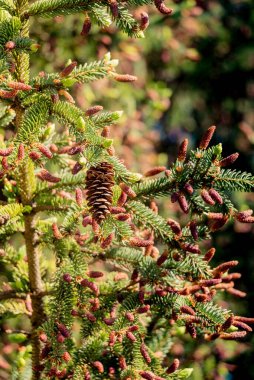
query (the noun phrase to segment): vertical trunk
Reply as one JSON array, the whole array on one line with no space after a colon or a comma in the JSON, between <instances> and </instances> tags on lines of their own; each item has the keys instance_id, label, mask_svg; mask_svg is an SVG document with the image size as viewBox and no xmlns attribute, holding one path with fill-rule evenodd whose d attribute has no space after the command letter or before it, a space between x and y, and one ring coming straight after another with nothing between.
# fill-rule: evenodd
<instances>
[{"instance_id":1,"label":"vertical trunk","mask_svg":"<svg viewBox=\"0 0 254 380\"><path fill-rule=\"evenodd\" d=\"M34 237L34 230L33 226L34 218L33 212L24 216L25 229L24 236L26 248L31 299L32 299L32 308L33 310L31 318L32 332L31 336L32 350L32 363L33 373L32 380L37 380L41 378L39 366L40 364L40 342L37 330L44 320L44 314L42 296L42 283L40 269L39 256L35 246ZM19 191L23 205L31 205L36 182L33 163L30 159L25 159L18 167L16 171ZM16 79L25 83L29 81L29 55L25 53L20 53L15 58L16 67L15 72ZM22 122L22 120L24 111L18 101L15 106L16 116L16 130L17 132ZM19 17L23 12L28 7L28 0L17 0L17 13ZM29 36L29 22L24 20L21 32L21 36Z\"/></svg>"}]
</instances>

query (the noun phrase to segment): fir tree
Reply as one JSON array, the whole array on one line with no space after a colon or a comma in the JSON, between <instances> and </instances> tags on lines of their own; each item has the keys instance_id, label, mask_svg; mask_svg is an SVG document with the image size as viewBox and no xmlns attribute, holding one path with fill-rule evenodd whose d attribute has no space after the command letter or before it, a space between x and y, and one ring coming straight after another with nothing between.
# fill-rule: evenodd
<instances>
[{"instance_id":1,"label":"fir tree","mask_svg":"<svg viewBox=\"0 0 254 380\"><path fill-rule=\"evenodd\" d=\"M121 112L106 112L98 105L83 111L77 107L69 91L75 83L87 83L104 77L123 82L134 82L136 77L116 72L117 61L108 54L101 61L79 65L75 62L68 62L61 72L48 74L43 72L32 78L29 74L29 55L37 52L38 46L29 36L29 18L34 17L49 17L79 13L84 14L84 23L81 33L88 34L93 22L105 27L114 21L120 29L132 36L141 37L149 22L148 15L143 13L138 21L130 14L129 8L153 2L148 0L131 0L123 2L112 0L89 1L83 0L40 0L30 3L26 0L0 0L0 87L1 109L0 120L4 133L0 149L2 159L0 219L1 261L8 275L0 295L2 302L0 311L4 315L26 315L30 322L30 330L19 332L26 348L25 363L13 367L12 379L53 379L57 378L90 379L186 379L190 374L192 369L182 368L177 358L169 366L167 362L168 349L175 327L182 327L194 339L201 335L208 341L218 338L228 340L241 338L245 336L254 320L238 316L216 304L216 292L227 292L242 297L244 293L236 289L234 282L240 275L236 272L228 272L238 265L236 261L229 261L214 268L210 265L215 249L205 250L202 241L210 239L211 233L221 228L232 218L244 223L253 223L252 210L238 211L231 198L232 191L252 191L254 178L251 174L227 168L238 158L237 152L223 158L221 144L209 147L215 128L209 128L197 148L188 154L188 140L184 140L180 147L176 161L170 168L157 167L144 174L130 172L115 154L109 126L117 122ZM159 216L156 198L169 197L187 217L186 225L182 226L175 220ZM48 252L54 254L56 269L49 282L46 274L48 269L45 257ZM155 0L154 4L163 15L170 15L172 11L160 0Z\"/></svg>"}]
</instances>

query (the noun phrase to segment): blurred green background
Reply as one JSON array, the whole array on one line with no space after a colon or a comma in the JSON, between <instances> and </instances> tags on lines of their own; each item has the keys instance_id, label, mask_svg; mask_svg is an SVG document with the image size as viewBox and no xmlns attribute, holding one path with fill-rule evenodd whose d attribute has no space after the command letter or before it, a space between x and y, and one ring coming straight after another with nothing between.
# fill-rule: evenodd
<instances>
[{"instance_id":1,"label":"blurred green background","mask_svg":"<svg viewBox=\"0 0 254 380\"><path fill-rule=\"evenodd\" d=\"M69 59L82 63L95 60L103 56L106 52L111 51L112 57L120 60L118 72L138 75L138 81L133 85L102 80L90 86L84 85L75 87L74 92L78 105L85 109L91 105L100 104L107 110L123 110L124 114L119 125L112 129L117 153L133 171L143 172L155 165L169 164L175 159L178 145L187 136L191 146L195 146L203 133L210 125L215 124L217 129L213 142L223 142L225 156L238 151L241 155L234 167L253 172L254 166L253 144L254 137L254 0L205 0L187 1L175 0L172 5L174 12L172 16L165 17L154 10L145 6L135 11L137 18L142 11L147 11L150 16L150 26L146 32L146 39L134 40L119 32L113 27L100 31L95 25L87 37L81 36L82 16L59 17L54 20L35 20L32 26L32 36L41 46L39 52L32 57L32 72L61 70ZM195 366L191 380L219 380L254 379L254 339L250 333L246 339L238 343L218 341L207 343L201 340L193 341L188 337L183 338L176 333L170 349L173 357L178 357L184 366ZM238 270L242 273L242 277L238 282L238 288L248 293L246 299L238 299L226 295L218 302L232 309L236 315L254 316L254 228L250 225L233 223L215 234L214 242L217 252L213 261L214 265L229 260L239 260ZM237 194L233 195L240 208L254 207L254 196L249 194ZM160 204L161 212L181 219L181 215L173 207L168 200Z\"/></svg>"}]
</instances>

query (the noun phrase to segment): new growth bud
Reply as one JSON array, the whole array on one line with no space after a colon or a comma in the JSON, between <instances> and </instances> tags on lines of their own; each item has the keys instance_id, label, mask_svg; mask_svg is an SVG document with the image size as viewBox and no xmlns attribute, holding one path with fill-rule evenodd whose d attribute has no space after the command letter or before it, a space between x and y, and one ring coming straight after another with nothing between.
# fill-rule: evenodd
<instances>
[{"instance_id":1,"label":"new growth bud","mask_svg":"<svg viewBox=\"0 0 254 380\"><path fill-rule=\"evenodd\" d=\"M187 153L188 143L188 139L186 139L188 138L184 139L180 146L178 151L178 155L177 157L178 161L182 162L185 161Z\"/></svg>"},{"instance_id":2,"label":"new growth bud","mask_svg":"<svg viewBox=\"0 0 254 380\"><path fill-rule=\"evenodd\" d=\"M216 129L216 127L215 126L211 126L205 133L202 138L199 145L199 148L205 150L203 149L207 149L207 147L208 147L211 140Z\"/></svg>"},{"instance_id":3,"label":"new growth bud","mask_svg":"<svg viewBox=\"0 0 254 380\"><path fill-rule=\"evenodd\" d=\"M165 3L164 5L164 0L154 0L154 3L156 7L159 11L161 13L165 15L169 15L172 14L173 10L173 9L166 7Z\"/></svg>"}]
</instances>

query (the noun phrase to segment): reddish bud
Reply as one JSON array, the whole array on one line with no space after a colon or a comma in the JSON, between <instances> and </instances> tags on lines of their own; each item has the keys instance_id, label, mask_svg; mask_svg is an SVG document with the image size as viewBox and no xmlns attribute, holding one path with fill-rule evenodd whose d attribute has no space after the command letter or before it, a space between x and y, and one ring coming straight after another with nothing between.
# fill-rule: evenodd
<instances>
[{"instance_id":1,"label":"reddish bud","mask_svg":"<svg viewBox=\"0 0 254 380\"><path fill-rule=\"evenodd\" d=\"M169 374L174 373L179 367L180 363L179 359L175 358L173 361L173 362L170 367L166 370L166 373Z\"/></svg>"},{"instance_id":2,"label":"reddish bud","mask_svg":"<svg viewBox=\"0 0 254 380\"><path fill-rule=\"evenodd\" d=\"M143 306L142 306L138 308L137 309L137 313L142 314L148 312L150 309L150 305L145 305Z\"/></svg>"},{"instance_id":3,"label":"reddish bud","mask_svg":"<svg viewBox=\"0 0 254 380\"><path fill-rule=\"evenodd\" d=\"M48 357L49 354L51 350L51 346L47 345L42 349L40 357L42 360Z\"/></svg>"},{"instance_id":4,"label":"reddish bud","mask_svg":"<svg viewBox=\"0 0 254 380\"><path fill-rule=\"evenodd\" d=\"M98 286L94 283L89 281L90 280L84 279L80 282L80 285L84 287L88 287L89 289L93 291L93 292L97 297L99 294L99 290Z\"/></svg>"},{"instance_id":5,"label":"reddish bud","mask_svg":"<svg viewBox=\"0 0 254 380\"><path fill-rule=\"evenodd\" d=\"M174 220L169 218L168 220L167 218L167 223L170 227L174 233L175 234L179 236L183 235L182 234L182 231L179 223Z\"/></svg>"},{"instance_id":6,"label":"reddish bud","mask_svg":"<svg viewBox=\"0 0 254 380\"><path fill-rule=\"evenodd\" d=\"M92 229L95 236L95 240L93 241L97 242L98 241L98 237L100 229L100 227L98 223L95 219L92 218Z\"/></svg>"},{"instance_id":7,"label":"reddish bud","mask_svg":"<svg viewBox=\"0 0 254 380\"><path fill-rule=\"evenodd\" d=\"M112 233L109 235L104 239L103 240L101 243L101 248L104 249L108 248L111 244L114 238L114 233Z\"/></svg>"},{"instance_id":8,"label":"reddish bud","mask_svg":"<svg viewBox=\"0 0 254 380\"><path fill-rule=\"evenodd\" d=\"M194 191L194 190L190 183L187 182L184 186L184 188L183 188L185 192L189 194L190 195L192 195Z\"/></svg>"},{"instance_id":9,"label":"reddish bud","mask_svg":"<svg viewBox=\"0 0 254 380\"><path fill-rule=\"evenodd\" d=\"M184 313L191 315L195 315L196 313L190 306L186 305L185 305L181 307L180 310L183 314Z\"/></svg>"},{"instance_id":10,"label":"reddish bud","mask_svg":"<svg viewBox=\"0 0 254 380\"><path fill-rule=\"evenodd\" d=\"M208 222L208 226L211 231L215 231L221 228L226 224L228 220L228 216L220 213L208 213L209 220ZM211 216L213 218L210 218Z\"/></svg>"},{"instance_id":11,"label":"reddish bud","mask_svg":"<svg viewBox=\"0 0 254 380\"><path fill-rule=\"evenodd\" d=\"M194 340L197 336L196 328L195 328L193 324L189 323L189 325L187 322L186 326L186 330Z\"/></svg>"},{"instance_id":12,"label":"reddish bud","mask_svg":"<svg viewBox=\"0 0 254 380\"><path fill-rule=\"evenodd\" d=\"M224 273L230 269L231 268L237 265L238 265L238 261L235 261L234 260L227 262L223 263L218 266L213 270L213 274L218 275L220 275Z\"/></svg>"},{"instance_id":13,"label":"reddish bud","mask_svg":"<svg viewBox=\"0 0 254 380\"><path fill-rule=\"evenodd\" d=\"M108 3L113 17L116 18L118 17L119 12L118 8L118 4L116 0L108 0Z\"/></svg>"},{"instance_id":14,"label":"reddish bud","mask_svg":"<svg viewBox=\"0 0 254 380\"><path fill-rule=\"evenodd\" d=\"M238 221L242 223L253 223L254 221L254 217L250 215L254 214L253 213L253 210L247 210L245 211L236 213L236 215L235 216Z\"/></svg>"},{"instance_id":15,"label":"reddish bud","mask_svg":"<svg viewBox=\"0 0 254 380\"><path fill-rule=\"evenodd\" d=\"M186 197L182 194L180 194L178 198L178 201L179 205L183 212L187 214L189 211L189 206L187 202Z\"/></svg>"},{"instance_id":16,"label":"reddish bud","mask_svg":"<svg viewBox=\"0 0 254 380\"><path fill-rule=\"evenodd\" d=\"M227 289L226 289L228 293L229 293L235 296L242 298L246 297L247 294L246 293L241 291L237 289L235 289L232 287Z\"/></svg>"},{"instance_id":17,"label":"reddish bud","mask_svg":"<svg viewBox=\"0 0 254 380\"><path fill-rule=\"evenodd\" d=\"M95 298L88 301L93 305L91 309L92 312L93 310L93 312L98 310L100 307L100 302L98 298Z\"/></svg>"},{"instance_id":18,"label":"reddish bud","mask_svg":"<svg viewBox=\"0 0 254 380\"><path fill-rule=\"evenodd\" d=\"M103 107L99 105L96 105L91 107L86 110L85 115L89 117L103 110Z\"/></svg>"},{"instance_id":19,"label":"reddish bud","mask_svg":"<svg viewBox=\"0 0 254 380\"><path fill-rule=\"evenodd\" d=\"M178 153L177 159L182 162L185 161L187 153L188 143L188 139L184 139L179 148Z\"/></svg>"},{"instance_id":20,"label":"reddish bud","mask_svg":"<svg viewBox=\"0 0 254 380\"><path fill-rule=\"evenodd\" d=\"M216 127L215 126L211 126L205 133L202 138L200 142L199 147L201 149L207 149L207 147L208 147L211 140L216 129Z\"/></svg>"},{"instance_id":21,"label":"reddish bud","mask_svg":"<svg viewBox=\"0 0 254 380\"><path fill-rule=\"evenodd\" d=\"M92 24L91 25L91 21L89 17L90 16L86 16L86 17L83 24L81 33L79 34L83 36L89 35L87 34L90 32Z\"/></svg>"},{"instance_id":22,"label":"reddish bud","mask_svg":"<svg viewBox=\"0 0 254 380\"><path fill-rule=\"evenodd\" d=\"M221 330L224 331L225 331L230 328L230 327L233 323L234 319L234 316L230 316L230 318L229 316L223 324L222 323Z\"/></svg>"},{"instance_id":23,"label":"reddish bud","mask_svg":"<svg viewBox=\"0 0 254 380\"><path fill-rule=\"evenodd\" d=\"M58 240L59 240L63 238L63 236L59 230L57 225L58 224L54 223L52 225L52 230L54 237Z\"/></svg>"},{"instance_id":24,"label":"reddish bud","mask_svg":"<svg viewBox=\"0 0 254 380\"><path fill-rule=\"evenodd\" d=\"M132 75L126 74L114 74L113 78L117 81L119 82L123 82L125 83L129 82L133 82L137 80L137 77Z\"/></svg>"},{"instance_id":25,"label":"reddish bud","mask_svg":"<svg viewBox=\"0 0 254 380\"><path fill-rule=\"evenodd\" d=\"M126 212L126 209L123 207L112 206L110 209L111 214L115 214L124 213Z\"/></svg>"},{"instance_id":26,"label":"reddish bud","mask_svg":"<svg viewBox=\"0 0 254 380\"><path fill-rule=\"evenodd\" d=\"M208 218L214 220L223 220L225 216L224 214L220 213L209 212L207 215Z\"/></svg>"},{"instance_id":27,"label":"reddish bud","mask_svg":"<svg viewBox=\"0 0 254 380\"><path fill-rule=\"evenodd\" d=\"M71 360L71 356L70 356L69 352L65 351L62 356L62 357L65 362L69 362Z\"/></svg>"},{"instance_id":28,"label":"reddish bud","mask_svg":"<svg viewBox=\"0 0 254 380\"><path fill-rule=\"evenodd\" d=\"M153 241L151 240L145 240L138 237L134 237L129 240L129 243L132 248L133 247L146 247L152 245L153 245Z\"/></svg>"},{"instance_id":29,"label":"reddish bud","mask_svg":"<svg viewBox=\"0 0 254 380\"><path fill-rule=\"evenodd\" d=\"M97 319L96 318L91 312L87 312L84 314L84 318L85 316L89 321L94 323L94 321L95 323Z\"/></svg>"},{"instance_id":30,"label":"reddish bud","mask_svg":"<svg viewBox=\"0 0 254 380\"><path fill-rule=\"evenodd\" d=\"M16 90L8 91L0 89L0 99L1 97L4 98L9 99L14 97L16 96L18 91Z\"/></svg>"},{"instance_id":31,"label":"reddish bud","mask_svg":"<svg viewBox=\"0 0 254 380\"><path fill-rule=\"evenodd\" d=\"M8 160L7 157L3 157L1 161L2 166L4 170L8 170L9 168Z\"/></svg>"},{"instance_id":32,"label":"reddish bud","mask_svg":"<svg viewBox=\"0 0 254 380\"><path fill-rule=\"evenodd\" d=\"M209 279L207 280L202 280L198 283L200 283L200 285L207 287L213 286L218 284L222 282L222 280L220 279Z\"/></svg>"},{"instance_id":33,"label":"reddish bud","mask_svg":"<svg viewBox=\"0 0 254 380\"><path fill-rule=\"evenodd\" d=\"M46 169L42 169L37 175L40 179L48 182L57 183L62 180L61 179L61 178L53 176L53 175L49 173Z\"/></svg>"},{"instance_id":34,"label":"reddish bud","mask_svg":"<svg viewBox=\"0 0 254 380\"><path fill-rule=\"evenodd\" d=\"M244 330L250 332L252 331L252 328L250 326L243 322L239 321L234 321L233 323L233 327L234 326L236 327Z\"/></svg>"},{"instance_id":35,"label":"reddish bud","mask_svg":"<svg viewBox=\"0 0 254 380\"><path fill-rule=\"evenodd\" d=\"M58 148L56 144L50 144L49 148L52 153L57 153L58 152Z\"/></svg>"},{"instance_id":36,"label":"reddish bud","mask_svg":"<svg viewBox=\"0 0 254 380\"><path fill-rule=\"evenodd\" d=\"M223 200L219 193L214 189L210 189L209 192L209 194L214 201L220 204L223 204Z\"/></svg>"},{"instance_id":37,"label":"reddish bud","mask_svg":"<svg viewBox=\"0 0 254 380\"><path fill-rule=\"evenodd\" d=\"M28 91L32 89L33 88L29 85L21 82L15 82L13 81L8 83L8 86L13 89L16 90Z\"/></svg>"},{"instance_id":38,"label":"reddish bud","mask_svg":"<svg viewBox=\"0 0 254 380\"><path fill-rule=\"evenodd\" d=\"M70 147L67 151L68 155L75 155L83 151L84 147L81 145L77 145Z\"/></svg>"},{"instance_id":39,"label":"reddish bud","mask_svg":"<svg viewBox=\"0 0 254 380\"><path fill-rule=\"evenodd\" d=\"M132 281L137 281L138 277L139 277L139 273L137 269L135 268L132 273L131 278Z\"/></svg>"},{"instance_id":40,"label":"reddish bud","mask_svg":"<svg viewBox=\"0 0 254 380\"><path fill-rule=\"evenodd\" d=\"M25 155L25 149L23 144L21 143L19 146L17 156L18 160L21 161L24 159Z\"/></svg>"},{"instance_id":41,"label":"reddish bud","mask_svg":"<svg viewBox=\"0 0 254 380\"><path fill-rule=\"evenodd\" d=\"M118 207L122 207L126 202L128 197L126 192L122 191L122 192L118 200L117 205Z\"/></svg>"},{"instance_id":42,"label":"reddish bud","mask_svg":"<svg viewBox=\"0 0 254 380\"><path fill-rule=\"evenodd\" d=\"M245 337L247 333L246 331L234 331L236 332L228 333L224 333L220 334L220 338L224 340L233 340Z\"/></svg>"},{"instance_id":43,"label":"reddish bud","mask_svg":"<svg viewBox=\"0 0 254 380\"><path fill-rule=\"evenodd\" d=\"M205 255L203 260L208 262L211 261L211 260L213 257L216 251L215 248L210 248Z\"/></svg>"},{"instance_id":44,"label":"reddish bud","mask_svg":"<svg viewBox=\"0 0 254 380\"><path fill-rule=\"evenodd\" d=\"M137 340L136 337L131 333L133 332L127 331L126 334L127 339L131 341L131 342L135 342Z\"/></svg>"},{"instance_id":45,"label":"reddish bud","mask_svg":"<svg viewBox=\"0 0 254 380\"><path fill-rule=\"evenodd\" d=\"M237 159L239 157L239 153L235 153L223 159L219 162L219 166L221 167L225 167L230 165L234 163Z\"/></svg>"},{"instance_id":46,"label":"reddish bud","mask_svg":"<svg viewBox=\"0 0 254 380\"><path fill-rule=\"evenodd\" d=\"M144 359L148 364L151 363L151 359L144 343L142 343L140 349L141 355L142 355Z\"/></svg>"},{"instance_id":47,"label":"reddish bud","mask_svg":"<svg viewBox=\"0 0 254 380\"><path fill-rule=\"evenodd\" d=\"M111 331L109 337L109 346L114 346L114 345L116 341L116 335L115 331Z\"/></svg>"},{"instance_id":48,"label":"reddish bud","mask_svg":"<svg viewBox=\"0 0 254 380\"><path fill-rule=\"evenodd\" d=\"M166 7L165 3L164 5L164 0L154 0L154 3L156 7L159 11L161 13L165 15L169 15L172 14L173 10L173 9Z\"/></svg>"},{"instance_id":49,"label":"reddish bud","mask_svg":"<svg viewBox=\"0 0 254 380\"><path fill-rule=\"evenodd\" d=\"M158 266L160 266L167 260L169 252L166 250L165 250L157 260L157 262L156 262Z\"/></svg>"},{"instance_id":50,"label":"reddish bud","mask_svg":"<svg viewBox=\"0 0 254 380\"><path fill-rule=\"evenodd\" d=\"M149 17L147 13L146 12L142 12L140 15L140 30L144 30L142 31L146 30L149 25Z\"/></svg>"},{"instance_id":51,"label":"reddish bud","mask_svg":"<svg viewBox=\"0 0 254 380\"><path fill-rule=\"evenodd\" d=\"M91 376L89 372L90 371L86 371L84 376L84 380L91 380Z\"/></svg>"},{"instance_id":52,"label":"reddish bud","mask_svg":"<svg viewBox=\"0 0 254 380\"><path fill-rule=\"evenodd\" d=\"M172 192L171 199L172 204L173 203L177 202L179 197L179 193L175 192L173 194Z\"/></svg>"},{"instance_id":53,"label":"reddish bud","mask_svg":"<svg viewBox=\"0 0 254 380\"><path fill-rule=\"evenodd\" d=\"M69 331L65 325L61 323L58 323L56 324L59 331L65 338L68 338L70 336L70 332Z\"/></svg>"},{"instance_id":54,"label":"reddish bud","mask_svg":"<svg viewBox=\"0 0 254 380\"><path fill-rule=\"evenodd\" d=\"M200 249L198 245L195 245L190 243L186 243L182 242L184 243L180 243L181 248L185 251L192 252L190 253L198 254L200 253Z\"/></svg>"},{"instance_id":55,"label":"reddish bud","mask_svg":"<svg viewBox=\"0 0 254 380\"><path fill-rule=\"evenodd\" d=\"M96 361L92 363L93 367L97 369L99 373L103 373L104 372L104 368L102 363L100 361Z\"/></svg>"},{"instance_id":56,"label":"reddish bud","mask_svg":"<svg viewBox=\"0 0 254 380\"><path fill-rule=\"evenodd\" d=\"M139 330L139 326L137 325L133 325L129 327L128 330L128 331L132 331L131 332Z\"/></svg>"},{"instance_id":57,"label":"reddish bud","mask_svg":"<svg viewBox=\"0 0 254 380\"><path fill-rule=\"evenodd\" d=\"M11 41L7 41L5 44L5 48L8 50L10 50L14 49L16 45L15 42Z\"/></svg>"},{"instance_id":58,"label":"reddish bud","mask_svg":"<svg viewBox=\"0 0 254 380\"><path fill-rule=\"evenodd\" d=\"M39 336L39 340L40 338L41 342L46 343L48 338L47 339L47 335L45 333L41 333Z\"/></svg>"},{"instance_id":59,"label":"reddish bud","mask_svg":"<svg viewBox=\"0 0 254 380\"><path fill-rule=\"evenodd\" d=\"M234 316L234 320L236 321L240 321L245 323L254 324L254 318L245 317L239 316Z\"/></svg>"},{"instance_id":60,"label":"reddish bud","mask_svg":"<svg viewBox=\"0 0 254 380\"><path fill-rule=\"evenodd\" d=\"M104 323L109 326L111 326L115 323L116 319L117 318L103 318Z\"/></svg>"},{"instance_id":61,"label":"reddish bud","mask_svg":"<svg viewBox=\"0 0 254 380\"><path fill-rule=\"evenodd\" d=\"M88 277L93 278L98 278L103 277L104 274L102 272L96 271L90 271L88 272L87 273Z\"/></svg>"},{"instance_id":62,"label":"reddish bud","mask_svg":"<svg viewBox=\"0 0 254 380\"><path fill-rule=\"evenodd\" d=\"M144 174L145 177L148 177L156 175L166 170L166 167L164 166L159 166L157 167L156 167L152 169L151 169Z\"/></svg>"},{"instance_id":63,"label":"reddish bud","mask_svg":"<svg viewBox=\"0 0 254 380\"><path fill-rule=\"evenodd\" d=\"M29 154L29 157L34 161L35 161L41 158L41 154L40 153L35 151L31 151Z\"/></svg>"},{"instance_id":64,"label":"reddish bud","mask_svg":"<svg viewBox=\"0 0 254 380\"><path fill-rule=\"evenodd\" d=\"M76 103L75 102L75 101L69 92L63 89L62 89L58 91L58 94L65 97L66 101L72 104Z\"/></svg>"},{"instance_id":65,"label":"reddish bud","mask_svg":"<svg viewBox=\"0 0 254 380\"><path fill-rule=\"evenodd\" d=\"M155 376L152 372L148 371L140 371L139 373L141 377L147 380L155 380Z\"/></svg>"},{"instance_id":66,"label":"reddish bud","mask_svg":"<svg viewBox=\"0 0 254 380\"><path fill-rule=\"evenodd\" d=\"M92 217L90 216L86 216L83 218L82 225L85 227L87 227L87 225L91 225L92 223Z\"/></svg>"},{"instance_id":67,"label":"reddish bud","mask_svg":"<svg viewBox=\"0 0 254 380\"><path fill-rule=\"evenodd\" d=\"M68 283L71 283L72 282L72 278L70 274L68 273L64 273L62 278L64 279L62 280Z\"/></svg>"},{"instance_id":68,"label":"reddish bud","mask_svg":"<svg viewBox=\"0 0 254 380\"><path fill-rule=\"evenodd\" d=\"M133 314L131 312L127 312L126 311L125 316L130 322L133 322L135 318Z\"/></svg>"},{"instance_id":69,"label":"reddish bud","mask_svg":"<svg viewBox=\"0 0 254 380\"><path fill-rule=\"evenodd\" d=\"M5 157L9 156L12 152L13 151L13 147L11 147L4 149L0 149L0 156Z\"/></svg>"},{"instance_id":70,"label":"reddish bud","mask_svg":"<svg viewBox=\"0 0 254 380\"><path fill-rule=\"evenodd\" d=\"M81 189L80 188L76 188L75 194L76 202L79 207L81 207L81 206L83 202L83 194Z\"/></svg>"},{"instance_id":71,"label":"reddish bud","mask_svg":"<svg viewBox=\"0 0 254 380\"><path fill-rule=\"evenodd\" d=\"M118 214L115 216L115 220L116 219L120 221L126 221L130 218L130 214L126 214L120 213L122 214Z\"/></svg>"},{"instance_id":72,"label":"reddish bud","mask_svg":"<svg viewBox=\"0 0 254 380\"><path fill-rule=\"evenodd\" d=\"M119 360L119 367L123 370L127 368L127 366L125 358L122 356L120 356L118 360Z\"/></svg>"},{"instance_id":73,"label":"reddish bud","mask_svg":"<svg viewBox=\"0 0 254 380\"><path fill-rule=\"evenodd\" d=\"M102 131L101 134L102 137L109 138L110 136L110 130L109 126L105 126Z\"/></svg>"},{"instance_id":74,"label":"reddish bud","mask_svg":"<svg viewBox=\"0 0 254 380\"><path fill-rule=\"evenodd\" d=\"M79 162L76 162L73 168L72 169L72 174L74 175L78 173L83 167Z\"/></svg>"},{"instance_id":75,"label":"reddish bud","mask_svg":"<svg viewBox=\"0 0 254 380\"><path fill-rule=\"evenodd\" d=\"M68 76L74 69L77 65L77 63L78 62L74 61L67 66L60 72L59 76L63 78L64 77Z\"/></svg>"},{"instance_id":76,"label":"reddish bud","mask_svg":"<svg viewBox=\"0 0 254 380\"><path fill-rule=\"evenodd\" d=\"M130 198L134 198L136 197L136 193L130 188L132 187L130 187L124 183L120 183L120 185L119 185L123 192L125 192Z\"/></svg>"},{"instance_id":77,"label":"reddish bud","mask_svg":"<svg viewBox=\"0 0 254 380\"><path fill-rule=\"evenodd\" d=\"M201 192L201 196L205 203L209 204L210 205L214 205L215 203L215 202L211 196L210 196L209 192L205 189L204 188Z\"/></svg>"},{"instance_id":78,"label":"reddish bud","mask_svg":"<svg viewBox=\"0 0 254 380\"><path fill-rule=\"evenodd\" d=\"M37 144L37 146L40 152L45 156L50 159L54 156L53 155L51 151L45 146L42 144Z\"/></svg>"},{"instance_id":79,"label":"reddish bud","mask_svg":"<svg viewBox=\"0 0 254 380\"><path fill-rule=\"evenodd\" d=\"M192 236L194 240L198 240L198 232L197 225L195 221L191 221L190 225L190 229Z\"/></svg>"},{"instance_id":80,"label":"reddish bud","mask_svg":"<svg viewBox=\"0 0 254 380\"><path fill-rule=\"evenodd\" d=\"M57 342L59 343L63 343L65 339L65 337L60 333L58 333L57 338Z\"/></svg>"}]
</instances>

